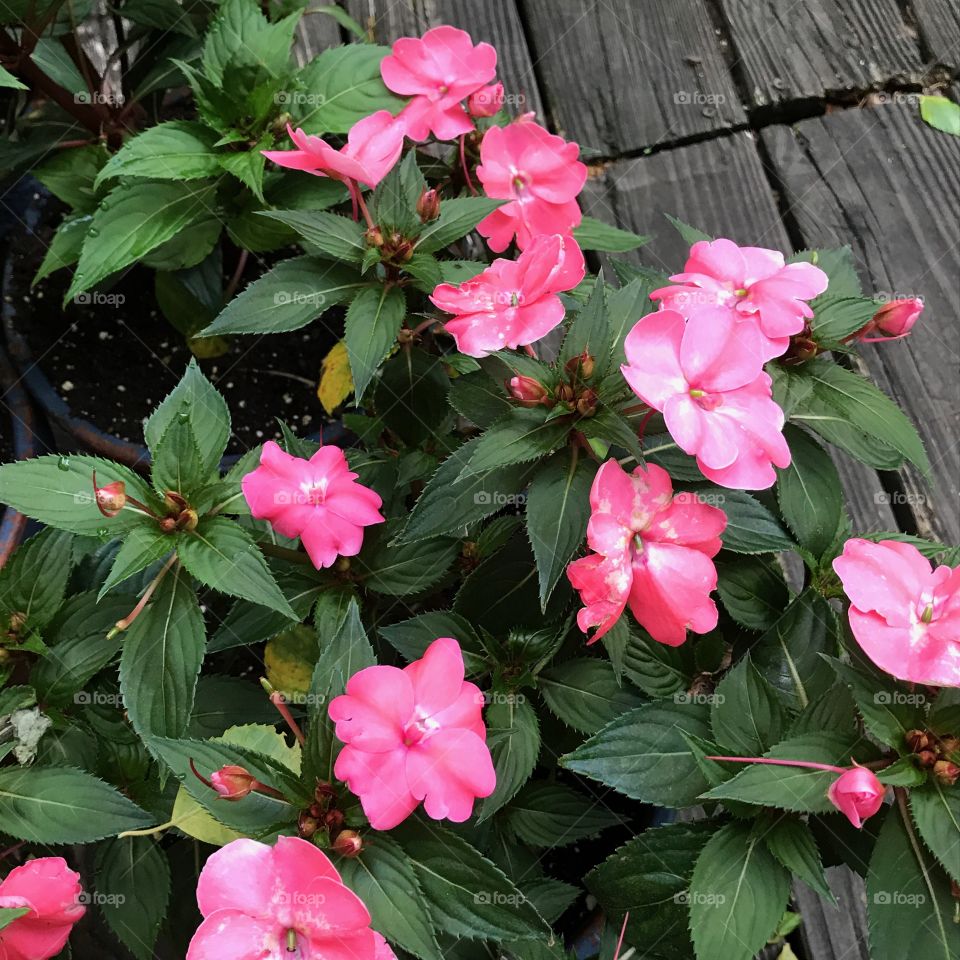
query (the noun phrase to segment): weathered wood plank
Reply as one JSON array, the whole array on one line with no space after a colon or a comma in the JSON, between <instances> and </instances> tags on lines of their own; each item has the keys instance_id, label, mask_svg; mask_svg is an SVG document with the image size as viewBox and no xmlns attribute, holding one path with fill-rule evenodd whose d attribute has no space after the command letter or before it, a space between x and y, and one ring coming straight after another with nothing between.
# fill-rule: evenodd
<instances>
[{"instance_id":1,"label":"weathered wood plank","mask_svg":"<svg viewBox=\"0 0 960 960\"><path fill-rule=\"evenodd\" d=\"M920 40L933 59L934 63L955 70L960 66L960 7L955 0L912 0L912 8L920 35Z\"/></svg>"},{"instance_id":2,"label":"weathered wood plank","mask_svg":"<svg viewBox=\"0 0 960 960\"><path fill-rule=\"evenodd\" d=\"M612 156L673 140L727 128L746 120L705 0L603 0L519 0L527 21L551 121L556 129L595 155Z\"/></svg>"},{"instance_id":3,"label":"weathered wood plank","mask_svg":"<svg viewBox=\"0 0 960 960\"><path fill-rule=\"evenodd\" d=\"M785 3L780 0L720 0L730 33L735 60L745 80L752 107L762 107L789 101L849 94L894 83L925 83L931 73L924 63L912 29L905 22L897 0L805 0L801 3Z\"/></svg>"},{"instance_id":4,"label":"weathered wood plank","mask_svg":"<svg viewBox=\"0 0 960 960\"><path fill-rule=\"evenodd\" d=\"M469 4L461 0L347 0L345 7L365 28L372 22L374 35L379 43L389 43L401 36L420 35L431 27L446 23L468 31L476 42L485 41L495 46L498 52L498 77L504 84L506 93L517 99L509 101L511 110L516 113L530 111L542 113L542 104L536 80L532 58L525 39L521 22L514 0L470 0Z\"/></svg>"},{"instance_id":5,"label":"weathered wood plank","mask_svg":"<svg viewBox=\"0 0 960 960\"><path fill-rule=\"evenodd\" d=\"M338 45L343 42L339 26L333 18L328 15L320 13L312 13L302 17L295 36L294 53L298 63L302 65L308 63L326 49Z\"/></svg>"},{"instance_id":6,"label":"weathered wood plank","mask_svg":"<svg viewBox=\"0 0 960 960\"><path fill-rule=\"evenodd\" d=\"M922 295L927 307L915 332L902 342L863 346L861 354L873 380L900 403L918 427L930 454L933 484L927 484L913 468L902 471L905 490L922 534L955 543L960 539L958 499L960 480L960 356L957 333L957 279L960 269L960 140L933 130L921 121L915 108L901 103L864 111L850 110L799 123L794 129L770 128L762 135L786 192L791 214L810 246L851 243L866 291L890 298Z\"/></svg>"},{"instance_id":7,"label":"weathered wood plank","mask_svg":"<svg viewBox=\"0 0 960 960\"><path fill-rule=\"evenodd\" d=\"M838 906L833 906L798 881L794 886L794 899L803 919L800 931L808 956L813 960L870 960L867 929L865 885L863 879L846 867L829 867L826 871L827 879L838 902Z\"/></svg>"}]
</instances>

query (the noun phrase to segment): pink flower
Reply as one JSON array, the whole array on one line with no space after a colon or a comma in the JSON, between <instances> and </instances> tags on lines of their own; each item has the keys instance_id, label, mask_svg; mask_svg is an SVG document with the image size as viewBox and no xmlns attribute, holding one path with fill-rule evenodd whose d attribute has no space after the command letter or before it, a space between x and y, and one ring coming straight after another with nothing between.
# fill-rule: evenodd
<instances>
[{"instance_id":1,"label":"pink flower","mask_svg":"<svg viewBox=\"0 0 960 960\"><path fill-rule=\"evenodd\" d=\"M547 388L539 381L531 377L522 375L510 378L505 385L509 393L521 406L532 407L551 404Z\"/></svg>"},{"instance_id":2,"label":"pink flower","mask_svg":"<svg viewBox=\"0 0 960 960\"><path fill-rule=\"evenodd\" d=\"M873 542L862 539L850 539L845 543L842 555L832 562L850 600L849 621L854 637L867 655L879 668L901 680L938 686L960 687L960 567L940 566L936 568L912 545L890 540Z\"/></svg>"},{"instance_id":3,"label":"pink flower","mask_svg":"<svg viewBox=\"0 0 960 960\"><path fill-rule=\"evenodd\" d=\"M409 816L422 800L429 817L462 822L471 816L474 799L491 795L497 783L482 718L483 694L474 684L464 681L464 663L458 642L450 638L438 638L426 650L423 657L402 669L391 666L371 666L353 675L346 684L346 694L332 700L328 714L336 723L336 736L346 744L337 758L334 772L359 798L371 826L382 831L394 827Z\"/></svg>"},{"instance_id":4,"label":"pink flower","mask_svg":"<svg viewBox=\"0 0 960 960\"><path fill-rule=\"evenodd\" d=\"M786 265L781 252L755 247L739 247L731 240L722 238L712 241L699 241L692 246L683 272L669 278L682 285L659 288L651 294L651 299L660 301L663 308L676 310L690 318L702 310L722 307L730 311L740 320L752 319L765 338L764 360L779 356L787 350L790 336L802 331L813 312L806 301L824 292L828 284L827 275L815 265L803 262Z\"/></svg>"},{"instance_id":5,"label":"pink flower","mask_svg":"<svg viewBox=\"0 0 960 960\"><path fill-rule=\"evenodd\" d=\"M384 58L381 64L381 73L384 83L394 93L414 97L399 116L412 140L423 141L431 132L440 140L450 140L473 129L473 124L464 111L461 102L493 79L496 71L497 56L495 48L485 42L474 45L469 33L444 24L429 30L421 38L403 37L394 42L391 55Z\"/></svg>"},{"instance_id":6,"label":"pink flower","mask_svg":"<svg viewBox=\"0 0 960 960\"><path fill-rule=\"evenodd\" d=\"M516 261L497 259L484 272L458 286L440 283L430 298L437 307L456 316L444 326L456 341L458 350L474 357L483 357L497 350L530 344L540 339L562 322L566 310L556 293L573 289L585 276L585 263L581 249L570 236L538 236Z\"/></svg>"},{"instance_id":7,"label":"pink flower","mask_svg":"<svg viewBox=\"0 0 960 960\"><path fill-rule=\"evenodd\" d=\"M370 914L361 900L342 883L341 877L325 854L311 843L299 838L282 836L273 847L250 839L236 839L209 856L201 872L197 888L197 902L204 919L195 933L188 948L187 960L285 960L294 956L306 960L382 960L385 949L370 926Z\"/></svg>"},{"instance_id":8,"label":"pink flower","mask_svg":"<svg viewBox=\"0 0 960 960\"><path fill-rule=\"evenodd\" d=\"M321 138L288 127L288 133L298 149L285 151L262 151L264 156L281 166L343 181L354 180L373 188L387 175L399 158L404 140L404 124L383 109L355 123L349 132L346 146L338 150L328 144Z\"/></svg>"},{"instance_id":9,"label":"pink flower","mask_svg":"<svg viewBox=\"0 0 960 960\"><path fill-rule=\"evenodd\" d=\"M0 931L0 959L5 960L46 960L59 954L65 946L74 925L86 912L81 902L82 888L79 882L79 874L71 870L64 859L59 857L36 858L13 869L0 884L0 908L29 908L29 912L14 921Z\"/></svg>"},{"instance_id":10,"label":"pink flower","mask_svg":"<svg viewBox=\"0 0 960 960\"><path fill-rule=\"evenodd\" d=\"M918 298L892 300L879 308L870 322L860 333L859 338L864 342L880 342L902 338L908 335L919 318L924 308L924 302Z\"/></svg>"},{"instance_id":11,"label":"pink flower","mask_svg":"<svg viewBox=\"0 0 960 960\"><path fill-rule=\"evenodd\" d=\"M221 798L233 801L244 798L257 789L259 783L253 775L243 767L236 765L226 765L211 774L210 779L211 784Z\"/></svg>"},{"instance_id":12,"label":"pink flower","mask_svg":"<svg viewBox=\"0 0 960 960\"><path fill-rule=\"evenodd\" d=\"M657 465L639 466L628 475L616 460L609 460L602 465L594 480L590 496L591 511L586 540L593 553L568 565L567 576L586 606L578 613L578 624L585 633L592 626L600 627L590 642L595 642L613 626L627 604L642 627L658 642L674 646L684 643L687 629L706 634L717 625L718 611L709 595L717 583L717 572L711 558L719 551L726 518L722 510L702 503L695 495L683 493L674 497L669 474Z\"/></svg>"},{"instance_id":13,"label":"pink flower","mask_svg":"<svg viewBox=\"0 0 960 960\"><path fill-rule=\"evenodd\" d=\"M491 117L497 114L503 106L504 100L504 88L501 82L482 88L471 95L468 101L468 113L474 117Z\"/></svg>"},{"instance_id":14,"label":"pink flower","mask_svg":"<svg viewBox=\"0 0 960 960\"><path fill-rule=\"evenodd\" d=\"M374 491L356 482L357 474L350 471L342 450L333 445L323 446L308 460L288 455L272 440L263 446L260 465L242 479L242 491L254 518L268 520L277 532L286 537L300 537L316 569L331 566L338 556L353 557L361 550L364 526L385 522L379 511L383 501Z\"/></svg>"},{"instance_id":15,"label":"pink flower","mask_svg":"<svg viewBox=\"0 0 960 960\"><path fill-rule=\"evenodd\" d=\"M770 377L763 371L763 338L752 325L736 322L734 313L714 307L700 309L687 321L675 310L662 310L642 318L624 339L627 364L621 367L624 376L638 397L663 414L668 430L681 449L697 458L698 466L707 478L723 486L745 489L765 489L777 480L773 466L786 467L790 462L790 450L782 434L784 414L772 398Z\"/></svg>"},{"instance_id":16,"label":"pink flower","mask_svg":"<svg viewBox=\"0 0 960 960\"><path fill-rule=\"evenodd\" d=\"M854 827L860 829L864 821L877 813L883 804L886 788L871 770L860 766L855 766L844 771L831 785L828 790L828 798L835 807L846 816Z\"/></svg>"},{"instance_id":17,"label":"pink flower","mask_svg":"<svg viewBox=\"0 0 960 960\"><path fill-rule=\"evenodd\" d=\"M576 143L566 141L528 119L522 119L503 127L491 127L486 133L481 144L481 164L476 171L488 197L510 200L478 223L478 232L488 239L490 247L497 252L504 251L515 235L518 248L525 249L534 237L541 234L569 235L581 223L582 214L576 200L587 178L587 167L578 160L579 148Z\"/></svg>"}]
</instances>

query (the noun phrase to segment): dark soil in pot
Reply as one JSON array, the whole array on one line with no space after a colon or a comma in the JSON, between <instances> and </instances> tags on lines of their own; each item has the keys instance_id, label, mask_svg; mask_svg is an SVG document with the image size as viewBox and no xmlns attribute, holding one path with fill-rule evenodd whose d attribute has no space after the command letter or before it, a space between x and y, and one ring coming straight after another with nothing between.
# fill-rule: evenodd
<instances>
[{"instance_id":1,"label":"dark soil in pot","mask_svg":"<svg viewBox=\"0 0 960 960\"><path fill-rule=\"evenodd\" d=\"M48 202L35 232L21 228L8 237L7 254L12 260L10 287L3 295L16 309L16 326L53 389L70 406L72 415L89 421L109 435L142 444L142 421L178 382L192 355L182 335L166 321L153 296L153 272L136 266L103 295L90 295L91 303L60 306L71 276L68 269L58 271L31 289L30 284L63 211L55 201ZM264 440L278 437L277 418L285 419L298 433L307 434L320 430L327 418L315 394L321 361L338 337L322 320L292 333L231 337L227 354L199 361L201 368L226 398L233 418L233 434L227 453L241 453ZM244 283L253 281L267 266L251 256ZM235 254L224 257L232 265ZM272 260L284 259L286 252Z\"/></svg>"}]
</instances>

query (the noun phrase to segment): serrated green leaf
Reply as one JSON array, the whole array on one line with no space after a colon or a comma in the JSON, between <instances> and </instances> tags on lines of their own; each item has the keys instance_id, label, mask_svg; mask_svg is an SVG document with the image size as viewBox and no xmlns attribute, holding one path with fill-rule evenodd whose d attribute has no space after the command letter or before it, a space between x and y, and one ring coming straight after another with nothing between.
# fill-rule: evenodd
<instances>
[{"instance_id":1,"label":"serrated green leaf","mask_svg":"<svg viewBox=\"0 0 960 960\"><path fill-rule=\"evenodd\" d=\"M486 820L503 807L529 778L535 767L540 751L540 731L536 714L524 694L496 694L493 702L485 709L484 720L488 731L487 740L496 772L496 788L491 795L480 802L477 821Z\"/></svg>"},{"instance_id":2,"label":"serrated green leaf","mask_svg":"<svg viewBox=\"0 0 960 960\"><path fill-rule=\"evenodd\" d=\"M345 338L357 402L361 400L378 367L387 356L395 344L406 313L406 300L402 287L379 285L364 289L352 301L347 311L345 329Z\"/></svg>"},{"instance_id":3,"label":"serrated green leaf","mask_svg":"<svg viewBox=\"0 0 960 960\"><path fill-rule=\"evenodd\" d=\"M440 217L425 224L420 232L415 249L422 253L434 253L465 236L483 219L506 201L480 196L448 199L441 202Z\"/></svg>"},{"instance_id":4,"label":"serrated green leaf","mask_svg":"<svg viewBox=\"0 0 960 960\"><path fill-rule=\"evenodd\" d=\"M909 796L912 818L923 841L955 882L960 883L960 789L942 784L933 778L928 784L910 790Z\"/></svg>"},{"instance_id":5,"label":"serrated green leaf","mask_svg":"<svg viewBox=\"0 0 960 960\"><path fill-rule=\"evenodd\" d=\"M643 699L630 685L620 683L610 662L594 658L574 658L542 672L538 678L539 689L549 709L562 721L580 732L594 734L611 721L642 703Z\"/></svg>"},{"instance_id":6,"label":"serrated green leaf","mask_svg":"<svg viewBox=\"0 0 960 960\"><path fill-rule=\"evenodd\" d=\"M825 876L816 842L808 826L799 819L791 818L779 818L764 831L763 838L769 850L782 865L813 890L830 902L836 904L836 899Z\"/></svg>"},{"instance_id":7,"label":"serrated green leaf","mask_svg":"<svg viewBox=\"0 0 960 960\"><path fill-rule=\"evenodd\" d=\"M736 562L718 563L718 593L729 615L738 623L751 630L765 630L773 627L781 616L789 601L789 592L779 567L773 558L758 556L740 558Z\"/></svg>"},{"instance_id":8,"label":"serrated green leaf","mask_svg":"<svg viewBox=\"0 0 960 960\"><path fill-rule=\"evenodd\" d=\"M312 247L333 259L361 263L368 249L364 228L361 224L341 215L319 210L265 210L259 212L259 216L269 218L289 226Z\"/></svg>"},{"instance_id":9,"label":"serrated green leaf","mask_svg":"<svg viewBox=\"0 0 960 960\"><path fill-rule=\"evenodd\" d=\"M774 690L757 671L747 654L724 677L717 687L711 703L711 723L714 741L726 752L739 755L759 755L779 741L785 729L785 718Z\"/></svg>"},{"instance_id":10,"label":"serrated green leaf","mask_svg":"<svg viewBox=\"0 0 960 960\"><path fill-rule=\"evenodd\" d=\"M506 821L509 828L522 842L535 847L551 848L562 847L597 834L608 827L623 824L621 816L608 809L603 803L562 784L545 782L530 782L511 802L506 812Z\"/></svg>"},{"instance_id":11,"label":"serrated green leaf","mask_svg":"<svg viewBox=\"0 0 960 960\"><path fill-rule=\"evenodd\" d=\"M708 491L700 491L705 502L718 506L727 515L727 525L721 535L724 548L736 553L755 554L795 550L797 546L774 514L748 493L738 490L717 490L713 487Z\"/></svg>"},{"instance_id":12,"label":"serrated green leaf","mask_svg":"<svg viewBox=\"0 0 960 960\"><path fill-rule=\"evenodd\" d=\"M196 121L174 120L161 123L147 129L127 141L100 170L96 180L96 186L111 178L129 176L167 180L191 180L215 176L221 167L213 147L218 135L209 127Z\"/></svg>"},{"instance_id":13,"label":"serrated green leaf","mask_svg":"<svg viewBox=\"0 0 960 960\"><path fill-rule=\"evenodd\" d=\"M565 441L570 427L566 423L557 421L544 421L545 411L540 408L517 408L492 425L479 439L468 462L462 469L455 482L461 482L497 468L528 462L541 458L552 452Z\"/></svg>"}]
</instances>

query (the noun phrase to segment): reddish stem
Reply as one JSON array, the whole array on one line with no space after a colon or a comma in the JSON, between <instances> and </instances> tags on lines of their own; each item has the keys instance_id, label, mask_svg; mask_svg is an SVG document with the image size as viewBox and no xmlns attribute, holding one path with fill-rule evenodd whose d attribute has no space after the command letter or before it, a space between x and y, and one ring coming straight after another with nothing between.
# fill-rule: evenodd
<instances>
[{"instance_id":1,"label":"reddish stem","mask_svg":"<svg viewBox=\"0 0 960 960\"><path fill-rule=\"evenodd\" d=\"M628 910L625 914L623 922L619 936L614 954L614 960L618 960L622 946L630 914Z\"/></svg>"},{"instance_id":2,"label":"reddish stem","mask_svg":"<svg viewBox=\"0 0 960 960\"><path fill-rule=\"evenodd\" d=\"M535 359L539 359L538 358L537 354L531 344L526 344L523 348L526 353L531 357Z\"/></svg>"},{"instance_id":3,"label":"reddish stem","mask_svg":"<svg viewBox=\"0 0 960 960\"><path fill-rule=\"evenodd\" d=\"M465 145L465 139L466 135L462 134L459 139L459 147L460 159L466 183L472 194L476 196L478 192L475 187L471 178L466 158Z\"/></svg>"},{"instance_id":4,"label":"reddish stem","mask_svg":"<svg viewBox=\"0 0 960 960\"><path fill-rule=\"evenodd\" d=\"M177 555L175 551L144 592L144 594L130 613L116 624L108 634L109 639L130 627L146 606L166 574L177 560Z\"/></svg>"},{"instance_id":5,"label":"reddish stem","mask_svg":"<svg viewBox=\"0 0 960 960\"><path fill-rule=\"evenodd\" d=\"M709 756L705 759L718 761L765 764L805 768L833 772L842 774L847 772L847 768L824 764L802 761L771 759L773 758L717 756Z\"/></svg>"},{"instance_id":6,"label":"reddish stem","mask_svg":"<svg viewBox=\"0 0 960 960\"><path fill-rule=\"evenodd\" d=\"M651 418L657 411L651 408L643 417L638 427L638 440L642 443L646 428Z\"/></svg>"},{"instance_id":7,"label":"reddish stem","mask_svg":"<svg viewBox=\"0 0 960 960\"><path fill-rule=\"evenodd\" d=\"M362 194L362 190L356 181L351 181L353 188L355 201L363 215L366 223L370 230L374 230L376 226L370 214Z\"/></svg>"},{"instance_id":8,"label":"reddish stem","mask_svg":"<svg viewBox=\"0 0 960 960\"><path fill-rule=\"evenodd\" d=\"M306 739L302 731L288 708L281 692L275 690L270 695L269 700L276 708L281 715L300 744L305 745Z\"/></svg>"}]
</instances>

